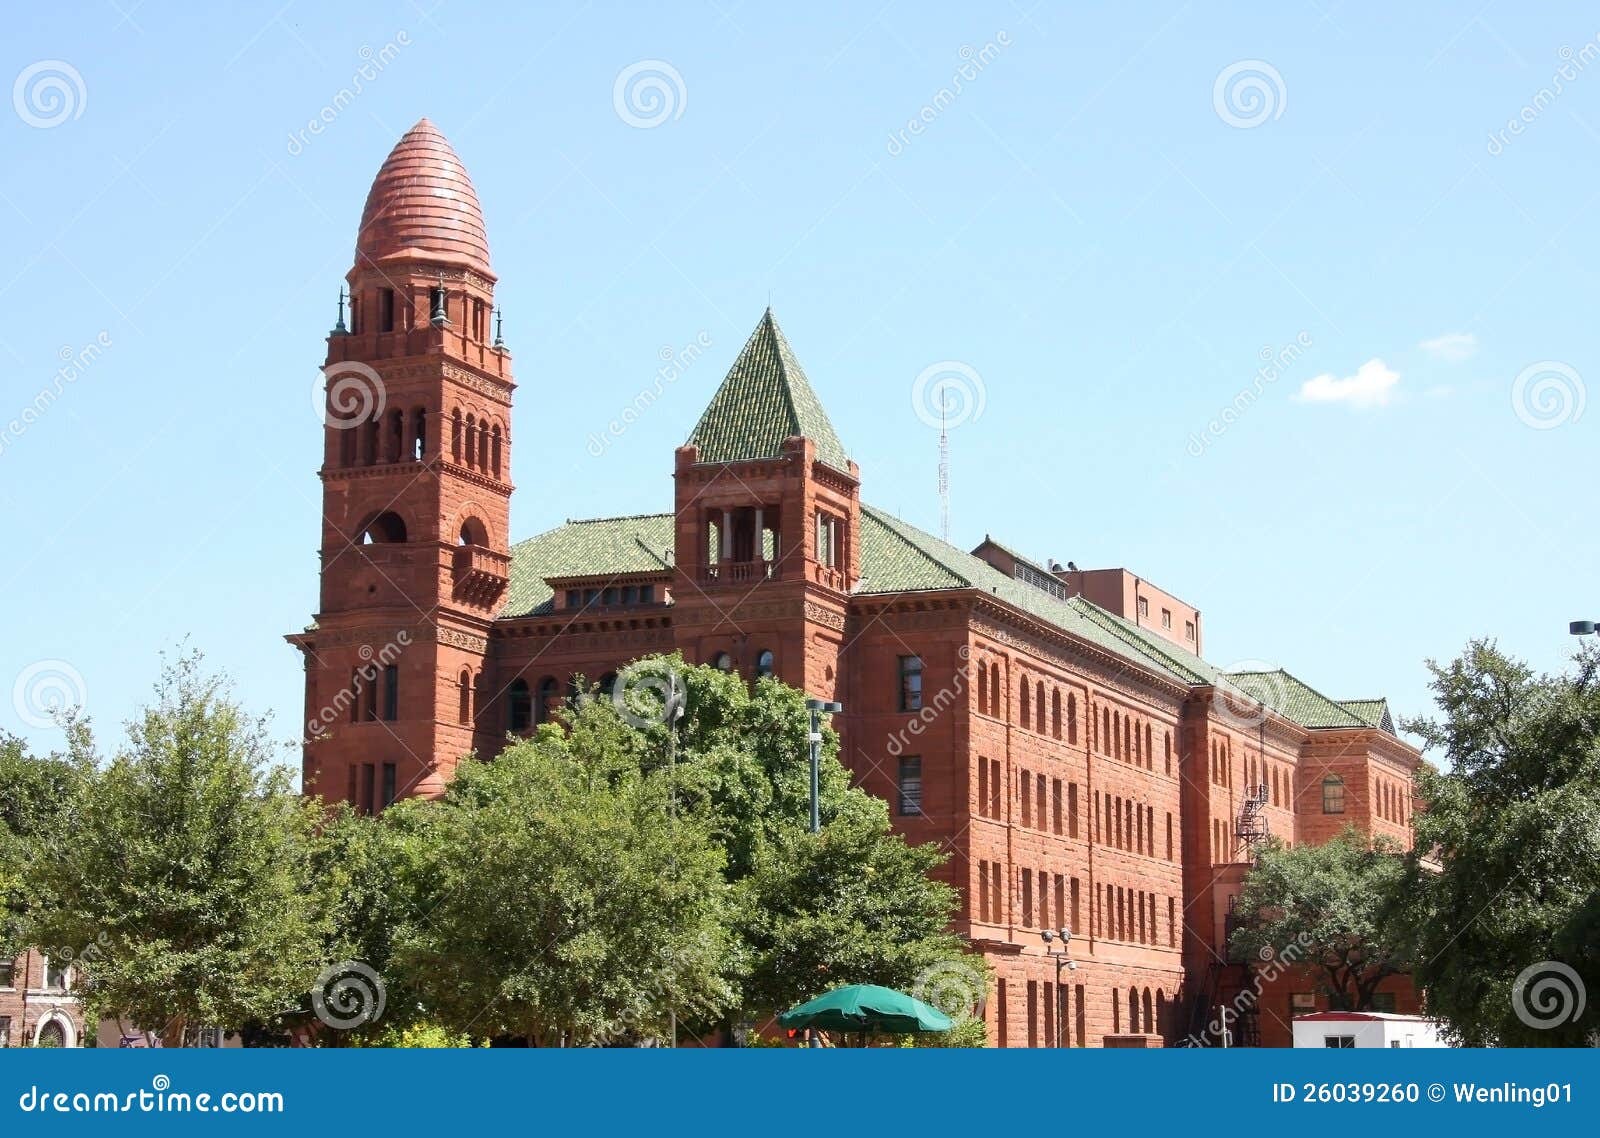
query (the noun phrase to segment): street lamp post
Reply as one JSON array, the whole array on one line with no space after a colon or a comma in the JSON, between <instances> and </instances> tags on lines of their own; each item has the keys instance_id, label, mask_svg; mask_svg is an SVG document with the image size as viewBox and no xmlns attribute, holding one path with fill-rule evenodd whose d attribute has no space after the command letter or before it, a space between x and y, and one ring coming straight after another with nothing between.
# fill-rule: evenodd
<instances>
[{"instance_id":1,"label":"street lamp post","mask_svg":"<svg viewBox=\"0 0 1600 1138\"><path fill-rule=\"evenodd\" d=\"M820 814L819 791L820 767L821 723L820 717L822 713L836 714L843 710L841 703L807 698L805 705L809 713L810 817L809 830L813 833L820 833Z\"/></svg>"},{"instance_id":2,"label":"street lamp post","mask_svg":"<svg viewBox=\"0 0 1600 1138\"><path fill-rule=\"evenodd\" d=\"M809 831L814 834L820 833L820 765L821 721L820 717L823 713L836 714L843 710L841 703L808 698L805 705L809 715L809 752L810 808ZM808 1046L814 1048L821 1047L820 1036L815 1029L808 1028Z\"/></svg>"},{"instance_id":3,"label":"street lamp post","mask_svg":"<svg viewBox=\"0 0 1600 1138\"><path fill-rule=\"evenodd\" d=\"M1062 983L1062 971L1075 972L1078 966L1076 961L1072 959L1068 945L1072 935L1070 929L1063 927L1058 930L1041 929L1041 936L1047 946L1047 953L1055 962L1056 1019L1055 1048L1064 1047L1063 1039L1067 1006ZM1058 936L1062 945L1059 950L1049 947Z\"/></svg>"}]
</instances>

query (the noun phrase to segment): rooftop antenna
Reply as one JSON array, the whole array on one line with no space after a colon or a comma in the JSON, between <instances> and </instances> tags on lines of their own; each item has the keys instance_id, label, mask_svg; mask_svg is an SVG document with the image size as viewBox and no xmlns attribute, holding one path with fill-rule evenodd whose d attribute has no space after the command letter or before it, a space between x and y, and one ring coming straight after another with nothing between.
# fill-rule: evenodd
<instances>
[{"instance_id":1,"label":"rooftop antenna","mask_svg":"<svg viewBox=\"0 0 1600 1138\"><path fill-rule=\"evenodd\" d=\"M940 499L941 523L941 539L948 543L950 539L949 510L949 447L946 423L948 393L946 387L941 386L939 391L941 418L941 432L939 440L938 491Z\"/></svg>"}]
</instances>

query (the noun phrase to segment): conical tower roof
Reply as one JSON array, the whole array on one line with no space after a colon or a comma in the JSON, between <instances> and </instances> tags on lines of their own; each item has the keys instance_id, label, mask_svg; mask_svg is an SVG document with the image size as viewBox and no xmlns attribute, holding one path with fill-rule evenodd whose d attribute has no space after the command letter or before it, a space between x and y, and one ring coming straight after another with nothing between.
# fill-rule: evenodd
<instances>
[{"instance_id":1,"label":"conical tower roof","mask_svg":"<svg viewBox=\"0 0 1600 1138\"><path fill-rule=\"evenodd\" d=\"M768 307L687 441L699 448L699 462L737 462L781 457L784 439L803 435L814 443L819 461L848 474L849 460L830 421L780 328Z\"/></svg>"}]
</instances>

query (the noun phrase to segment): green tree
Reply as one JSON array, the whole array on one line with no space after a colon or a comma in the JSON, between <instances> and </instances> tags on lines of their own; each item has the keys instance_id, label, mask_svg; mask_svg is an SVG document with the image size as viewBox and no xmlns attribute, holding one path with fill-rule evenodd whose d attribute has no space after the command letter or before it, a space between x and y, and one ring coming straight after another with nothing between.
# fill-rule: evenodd
<instances>
[{"instance_id":1,"label":"green tree","mask_svg":"<svg viewBox=\"0 0 1600 1138\"><path fill-rule=\"evenodd\" d=\"M1428 1007L1466 1045L1567 1046L1584 1044L1600 1024L1600 792L1600 653L1580 649L1568 674L1542 675L1503 653L1491 642L1476 641L1447 666L1430 662L1433 692L1443 719L1421 719L1405 724L1443 758L1446 770L1423 769L1418 787L1427 809L1416 814L1417 852L1407 900L1419 978L1428 991Z\"/></svg>"},{"instance_id":2,"label":"green tree","mask_svg":"<svg viewBox=\"0 0 1600 1138\"><path fill-rule=\"evenodd\" d=\"M674 756L672 779L681 810L706 813L726 853L726 878L733 888L735 952L728 960L728 978L741 988L737 1011L760 1020L843 983L877 983L920 993L954 1016L969 1012L987 990L985 962L947 930L960 902L954 889L934 877L948 858L931 845L912 845L892 830L885 802L851 785L849 773L839 760L837 734L825 728L819 770L820 834L809 834L808 714L804 693L767 676L751 688L739 677L705 665L691 666L676 655L646 658L623 670L612 699L588 697L570 716L575 746L590 738L610 740L608 748L628 751L644 769L659 770ZM675 747L669 745L664 697L670 675L686 696Z\"/></svg>"},{"instance_id":3,"label":"green tree","mask_svg":"<svg viewBox=\"0 0 1600 1138\"><path fill-rule=\"evenodd\" d=\"M86 781L71 837L30 867L30 886L50 903L35 915L33 934L41 943L77 947L78 965L91 1006L182 1043L203 1025L234 1029L298 1004L318 972L329 923L323 898L312 883L311 856L320 808L292 793L286 771L274 767L264 724L249 717L229 695L223 680L203 674L198 656L189 655L164 668L154 702L129 726L127 747Z\"/></svg>"},{"instance_id":4,"label":"green tree","mask_svg":"<svg viewBox=\"0 0 1600 1138\"><path fill-rule=\"evenodd\" d=\"M1371 1010L1373 993L1385 978L1408 971L1410 963L1398 914L1398 896L1408 868L1397 847L1383 839L1373 840L1349 827L1324 844L1288 847L1276 839L1267 843L1246 877L1234 911L1249 916L1231 937L1231 948L1249 961L1277 959L1308 964L1334 1007L1359 1011Z\"/></svg>"},{"instance_id":5,"label":"green tree","mask_svg":"<svg viewBox=\"0 0 1600 1138\"><path fill-rule=\"evenodd\" d=\"M39 894L31 867L37 860L51 858L71 840L85 778L92 772L87 726L80 721L70 718L64 721L70 747L66 755L33 756L19 738L0 735L0 960L9 959L37 942L29 927L30 918L50 902Z\"/></svg>"},{"instance_id":6,"label":"green tree","mask_svg":"<svg viewBox=\"0 0 1600 1138\"><path fill-rule=\"evenodd\" d=\"M522 1037L535 1045L584 1045L662 1037L674 1012L685 1018L714 1017L732 996L721 969L728 952L723 856L701 814L685 810L672 817L665 777L632 764L621 734L568 736L553 728L507 749L493 763L463 762L440 802L416 806L412 820L425 850L420 902L426 916L407 921L396 939L393 960L432 1018L457 1034Z\"/></svg>"}]
</instances>

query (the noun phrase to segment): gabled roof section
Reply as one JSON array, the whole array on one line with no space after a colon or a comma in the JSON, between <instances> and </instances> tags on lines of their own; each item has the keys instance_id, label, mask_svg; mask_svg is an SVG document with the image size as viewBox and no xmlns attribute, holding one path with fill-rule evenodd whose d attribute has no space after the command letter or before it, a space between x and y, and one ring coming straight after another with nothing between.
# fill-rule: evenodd
<instances>
[{"instance_id":1,"label":"gabled roof section","mask_svg":"<svg viewBox=\"0 0 1600 1138\"><path fill-rule=\"evenodd\" d=\"M768 307L686 442L699 448L699 461L707 464L779 458L785 438L802 435L814 442L819 460L843 473L849 473L849 460L828 417L798 361Z\"/></svg>"},{"instance_id":2,"label":"gabled roof section","mask_svg":"<svg viewBox=\"0 0 1600 1138\"><path fill-rule=\"evenodd\" d=\"M1178 666L1170 653L1150 651L1142 636L1129 636L1116 626L1124 623L1080 598L1067 602L997 570L982 559L875 508L863 504L861 528L861 578L856 589L858 596L960 588L981 589L1030 615L1171 680L1186 684L1198 682L1193 666Z\"/></svg>"},{"instance_id":3,"label":"gabled roof section","mask_svg":"<svg viewBox=\"0 0 1600 1138\"><path fill-rule=\"evenodd\" d=\"M670 568L668 559L675 539L673 514L658 514L570 522L513 545L509 588L499 618L547 614L553 610L553 592L546 580L580 576L618 576L635 573L661 572Z\"/></svg>"},{"instance_id":4,"label":"gabled roof section","mask_svg":"<svg viewBox=\"0 0 1600 1138\"><path fill-rule=\"evenodd\" d=\"M1286 719L1308 728L1360 728L1371 726L1342 705L1326 697L1286 671L1280 669L1272 671L1227 673L1224 679Z\"/></svg>"},{"instance_id":5,"label":"gabled roof section","mask_svg":"<svg viewBox=\"0 0 1600 1138\"><path fill-rule=\"evenodd\" d=\"M1348 710L1370 726L1383 730L1391 734L1397 734L1386 698L1340 701L1341 706Z\"/></svg>"}]
</instances>

